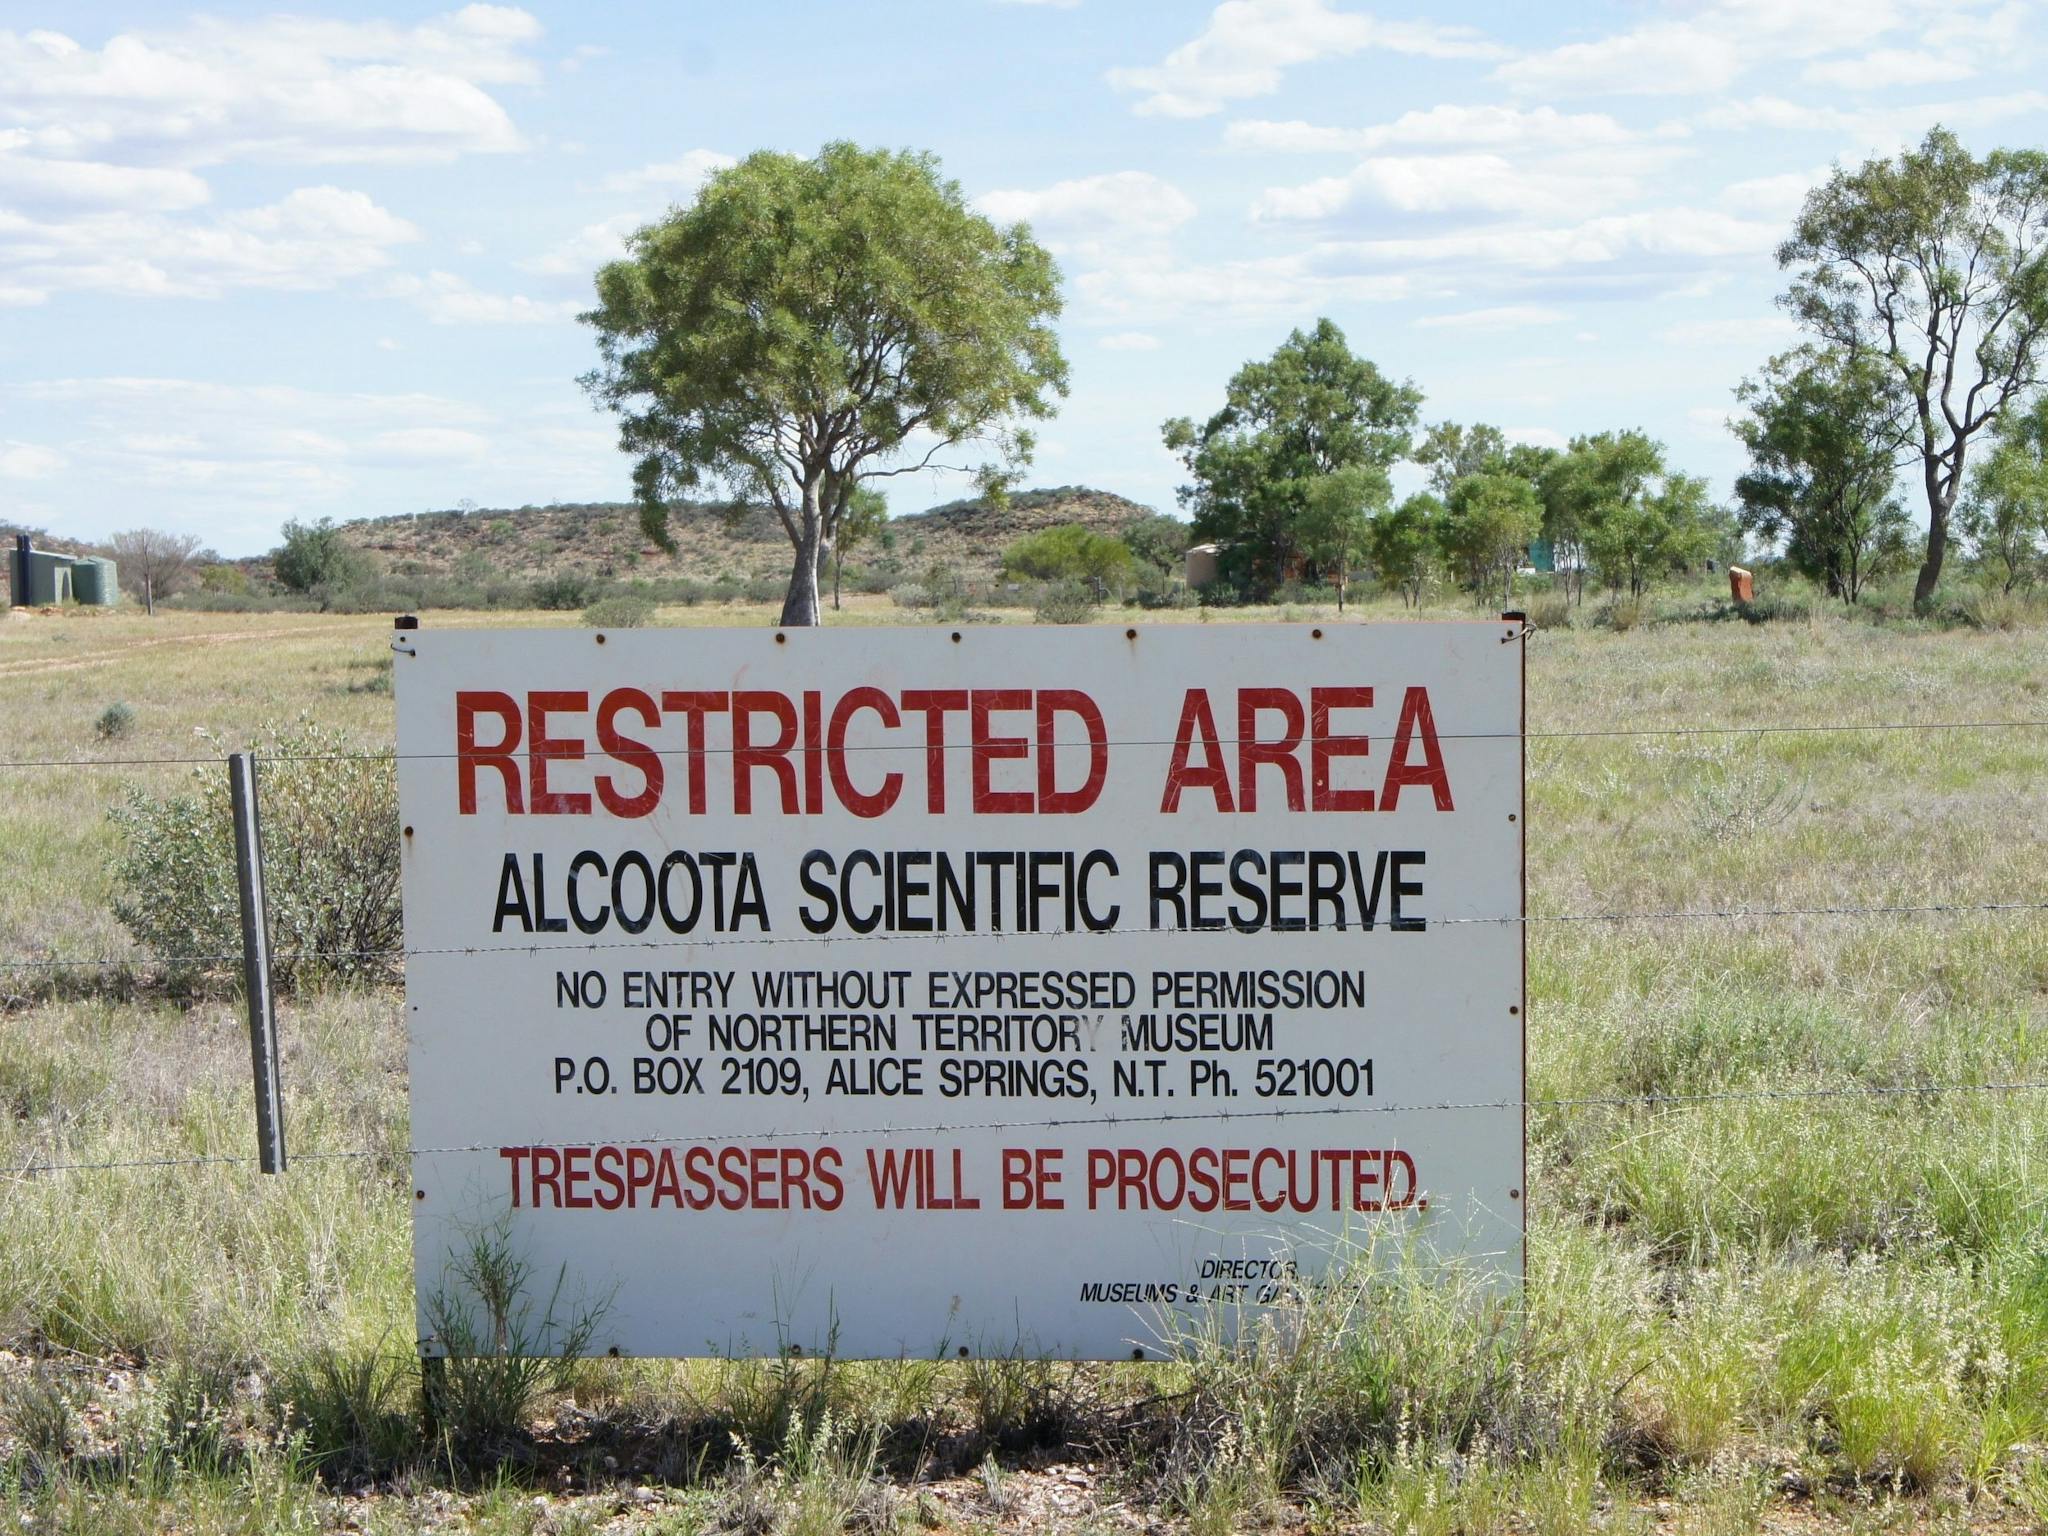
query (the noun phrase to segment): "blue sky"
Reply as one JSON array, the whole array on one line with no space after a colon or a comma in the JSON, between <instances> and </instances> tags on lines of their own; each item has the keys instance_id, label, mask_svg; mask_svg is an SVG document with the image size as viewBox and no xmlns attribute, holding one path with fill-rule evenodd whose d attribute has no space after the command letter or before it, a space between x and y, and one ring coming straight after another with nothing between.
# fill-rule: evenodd
<instances>
[{"instance_id":1,"label":"blue sky","mask_svg":"<svg viewBox=\"0 0 2048 1536\"><path fill-rule=\"evenodd\" d=\"M1895 150L1942 120L1975 148L2048 142L2042 9L2012 0L1705 0L1701 3L1367 7L1344 0L920 0L916 3L324 6L13 3L0 8L0 515L88 538L140 523L191 531L229 555L265 550L287 517L375 515L444 506L625 498L629 467L574 380L595 358L575 314L625 231L689 197L708 169L759 147L809 153L830 138L929 149L991 215L1027 219L1062 260L1073 393L1043 436L1032 483L1090 483L1171 510L1177 466L1158 441L1162 419L1214 410L1231 370L1322 314L1339 321L1359 351L1425 390L1424 420L1490 420L1531 441L1640 425L1725 495L1741 461L1724 425L1739 378L1789 341L1772 253L1806 189L1834 163ZM913 511L959 491L941 476L894 481L892 509Z\"/></svg>"}]
</instances>

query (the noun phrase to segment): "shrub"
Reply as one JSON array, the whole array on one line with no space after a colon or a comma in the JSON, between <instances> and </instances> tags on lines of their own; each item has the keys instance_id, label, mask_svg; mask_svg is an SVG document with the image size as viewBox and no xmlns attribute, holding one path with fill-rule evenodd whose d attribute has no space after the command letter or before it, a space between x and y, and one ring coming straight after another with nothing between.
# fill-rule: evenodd
<instances>
[{"instance_id":1,"label":"shrub","mask_svg":"<svg viewBox=\"0 0 2048 1536\"><path fill-rule=\"evenodd\" d=\"M587 1352L610 1302L592 1304L565 1296L566 1266L558 1272L544 1299L533 1289L531 1265L516 1253L506 1219L502 1218L469 1236L465 1251L450 1261L442 1282L426 1299L426 1317L433 1335L447 1351L446 1364L435 1387L440 1422L459 1449L470 1454L492 1454L520 1434L539 1395L566 1385L573 1362Z\"/></svg>"},{"instance_id":2,"label":"shrub","mask_svg":"<svg viewBox=\"0 0 2048 1536\"><path fill-rule=\"evenodd\" d=\"M1572 627L1572 605L1568 595L1555 592L1530 597L1523 605L1527 621L1538 630L1561 629Z\"/></svg>"},{"instance_id":3,"label":"shrub","mask_svg":"<svg viewBox=\"0 0 2048 1536\"><path fill-rule=\"evenodd\" d=\"M596 585L590 577L574 571L556 571L533 582L530 593L534 607L552 611L571 611L586 607L597 597Z\"/></svg>"},{"instance_id":4,"label":"shrub","mask_svg":"<svg viewBox=\"0 0 2048 1536\"><path fill-rule=\"evenodd\" d=\"M781 603L787 595L788 585L787 579L774 576L757 575L747 579L743 588L745 599L751 603Z\"/></svg>"},{"instance_id":5,"label":"shrub","mask_svg":"<svg viewBox=\"0 0 2048 1536\"><path fill-rule=\"evenodd\" d=\"M106 707L95 722L95 732L103 740L117 740L127 735L133 726L135 715L133 708L124 702L115 702Z\"/></svg>"},{"instance_id":6,"label":"shrub","mask_svg":"<svg viewBox=\"0 0 2048 1536\"><path fill-rule=\"evenodd\" d=\"M584 610L583 621L587 628L636 628L645 626L654 614L654 604L645 597L631 594L618 594L597 600Z\"/></svg>"},{"instance_id":7,"label":"shrub","mask_svg":"<svg viewBox=\"0 0 2048 1536\"><path fill-rule=\"evenodd\" d=\"M1002 553L1004 571L1041 580L1096 580L1111 584L1127 575L1133 564L1131 552L1117 537L1099 534L1081 524L1072 524L1043 529L1012 542Z\"/></svg>"},{"instance_id":8,"label":"shrub","mask_svg":"<svg viewBox=\"0 0 2048 1536\"><path fill-rule=\"evenodd\" d=\"M1627 632L1639 626L1648 616L1646 605L1639 597L1624 598L1617 596L1601 610L1599 621L1614 632Z\"/></svg>"},{"instance_id":9,"label":"shrub","mask_svg":"<svg viewBox=\"0 0 2048 1536\"><path fill-rule=\"evenodd\" d=\"M305 722L273 731L260 757L259 784L275 987L282 993L336 980L387 976L401 932L395 766L387 756L363 756L343 731ZM196 768L191 792L160 799L131 786L125 804L110 812L122 842L115 866L114 913L139 942L154 950L181 986L234 971L241 944L234 830L225 762Z\"/></svg>"},{"instance_id":10,"label":"shrub","mask_svg":"<svg viewBox=\"0 0 2048 1536\"><path fill-rule=\"evenodd\" d=\"M899 608L920 609L932 606L934 599L927 587L917 583L905 583L889 589L889 596L892 603Z\"/></svg>"},{"instance_id":11,"label":"shrub","mask_svg":"<svg viewBox=\"0 0 2048 1536\"><path fill-rule=\"evenodd\" d=\"M1055 583L1047 587L1034 609L1034 621L1043 624L1084 624L1096 619L1099 605L1092 590L1080 582L1069 581Z\"/></svg>"},{"instance_id":12,"label":"shrub","mask_svg":"<svg viewBox=\"0 0 2048 1536\"><path fill-rule=\"evenodd\" d=\"M247 595L251 587L248 575L240 566L222 563L205 566L200 573L200 586L205 592Z\"/></svg>"},{"instance_id":13,"label":"shrub","mask_svg":"<svg viewBox=\"0 0 2048 1536\"><path fill-rule=\"evenodd\" d=\"M345 542L343 532L328 518L309 524L289 520L282 528L283 543L273 554L273 565L278 581L293 591L312 593L325 589L342 589L359 581L368 569L368 557Z\"/></svg>"}]
</instances>

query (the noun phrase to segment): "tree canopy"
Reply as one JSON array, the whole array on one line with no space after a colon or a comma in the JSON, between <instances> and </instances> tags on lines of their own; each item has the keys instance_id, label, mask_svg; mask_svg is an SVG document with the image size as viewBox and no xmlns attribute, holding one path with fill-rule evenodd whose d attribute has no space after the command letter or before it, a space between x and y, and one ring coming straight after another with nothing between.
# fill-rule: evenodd
<instances>
[{"instance_id":1,"label":"tree canopy","mask_svg":"<svg viewBox=\"0 0 2048 1536\"><path fill-rule=\"evenodd\" d=\"M1910 409L1894 375L1869 353L1854 355L1832 348L1804 347L1772 359L1758 377L1745 381L1736 394L1748 411L1733 427L1751 455L1751 467L1735 484L1742 530L1783 545L1792 567L1847 603L1857 603L1867 582L1898 568L1906 558L1909 521L1896 496L1897 467L1913 433Z\"/></svg>"},{"instance_id":2,"label":"tree canopy","mask_svg":"<svg viewBox=\"0 0 2048 1536\"><path fill-rule=\"evenodd\" d=\"M1936 126L1918 148L1835 173L1811 193L1777 261L1799 271L1784 303L1821 342L1857 358L1872 356L1892 373L1909 402L1929 519L1926 552L1915 586L1916 603L1929 601L1942 574L1952 509L1962 488L1970 444L2012 400L2042 382L2044 331L2048 331L2048 154L2035 150L1998 150L1978 160L1949 131Z\"/></svg>"},{"instance_id":3,"label":"tree canopy","mask_svg":"<svg viewBox=\"0 0 2048 1536\"><path fill-rule=\"evenodd\" d=\"M976 469L994 487L1031 456L1029 421L1050 415L1068 375L1052 326L1061 309L1056 264L1022 223L1003 228L971 209L931 155L831 143L810 159L764 151L714 175L694 204L634 233L627 256L597 272L598 306L581 317L596 330L601 361L583 380L593 397L619 414L621 449L636 456L635 487L646 532L666 548L668 499L707 487L734 501L767 501L779 517L796 554L782 623L818 623L817 567L861 482L941 465L950 451L974 443L991 455Z\"/></svg>"},{"instance_id":4,"label":"tree canopy","mask_svg":"<svg viewBox=\"0 0 2048 1536\"><path fill-rule=\"evenodd\" d=\"M2007 412L1995 430L1992 452L1979 466L1962 511L1961 526L1974 545L1978 556L2007 592L2038 577L2048 554L2048 394L2036 399L2029 410Z\"/></svg>"},{"instance_id":5,"label":"tree canopy","mask_svg":"<svg viewBox=\"0 0 2048 1536\"><path fill-rule=\"evenodd\" d=\"M1294 330L1269 359L1245 364L1230 380L1224 406L1198 428L1189 418L1174 418L1162 429L1167 446L1179 454L1192 479L1179 493L1197 538L1221 544L1219 564L1225 578L1254 590L1270 590L1288 578L1309 555L1303 532L1317 481L1343 470L1384 469L1408 455L1422 397L1413 384L1387 379L1374 364L1352 352L1340 327L1324 318L1309 331Z\"/></svg>"}]
</instances>

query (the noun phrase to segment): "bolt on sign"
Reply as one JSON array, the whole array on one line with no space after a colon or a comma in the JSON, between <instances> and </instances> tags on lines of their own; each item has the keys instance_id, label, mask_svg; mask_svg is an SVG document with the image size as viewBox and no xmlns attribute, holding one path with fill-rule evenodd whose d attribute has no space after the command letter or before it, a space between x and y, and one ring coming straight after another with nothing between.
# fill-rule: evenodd
<instances>
[{"instance_id":1,"label":"bolt on sign","mask_svg":"<svg viewBox=\"0 0 2048 1536\"><path fill-rule=\"evenodd\" d=\"M1364 1248L1456 1259L1519 1284L1524 1233L1523 652L1517 623L1112 628L410 632L396 642L418 1293L423 1350L480 1232L506 1241L540 1292L592 1298L591 1352L678 1356L804 1350L877 1358L954 1351L1130 1358L1197 1314L1231 1325L1318 1282Z\"/></svg>"}]
</instances>

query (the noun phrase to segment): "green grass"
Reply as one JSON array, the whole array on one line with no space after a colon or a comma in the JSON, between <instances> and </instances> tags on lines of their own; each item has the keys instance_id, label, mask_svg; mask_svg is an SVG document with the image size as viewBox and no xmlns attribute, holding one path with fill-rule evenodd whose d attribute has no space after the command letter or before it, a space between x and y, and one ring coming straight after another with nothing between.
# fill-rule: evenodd
<instances>
[{"instance_id":1,"label":"green grass","mask_svg":"<svg viewBox=\"0 0 2048 1536\"><path fill-rule=\"evenodd\" d=\"M1748 1094L1728 1102L1540 1105L1532 1112L1530 1281L1520 1308L1383 1263L1232 1346L1198 1327L1164 1365L1076 1368L1025 1362L583 1362L534 1394L511 1460L423 1438L417 1421L404 1159L319 1155L405 1146L404 1036L395 992L333 991L292 1002L282 1017L292 1173L268 1180L239 1164L0 1176L0 1518L39 1530L640 1530L1014 1528L1058 1492L1065 1526L1115 1528L1135 1516L1212 1532L1277 1521L1320 1529L1749 1531L1780 1517L1832 1528L2040 1528L2048 1494L2048 1094L1908 1091L2048 1078L2048 919L2036 912L1536 923L1530 931L1531 1093L1539 1101ZM2048 901L2048 729L1545 738L1530 743L1530 905L1536 915ZM246 1035L234 1005L164 1001L107 907L113 834L104 814L127 783L170 792L185 768L0 769L1 927L7 952L128 957L132 973L0 972L0 1167L252 1153ZM1786 622L1551 626L1528 641L1532 730L2048 720L2048 638L2041 629L1877 625L1819 608ZM383 618L113 614L0 624L0 703L20 725L2 756L64 760L209 755L305 712L387 745ZM771 609L664 609L656 623L771 622ZM433 615L428 623L564 623L567 615ZM886 598L855 599L848 625L904 620ZM1157 615L1171 622L1257 622L1273 609ZM94 730L112 700L136 711L117 743ZM1705 593L1670 595L1666 613L1709 606ZM1768 1096L1872 1089L1881 1099Z\"/></svg>"}]
</instances>

